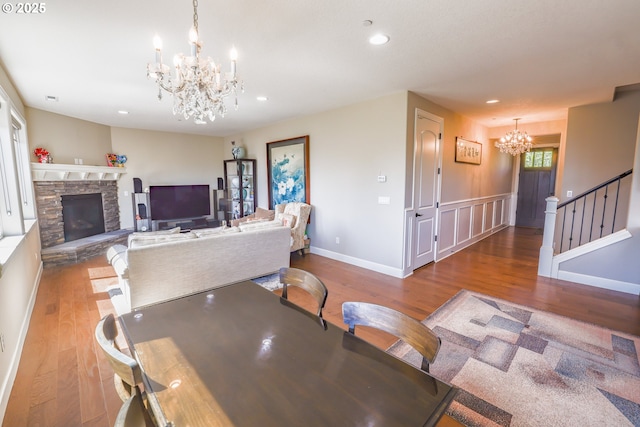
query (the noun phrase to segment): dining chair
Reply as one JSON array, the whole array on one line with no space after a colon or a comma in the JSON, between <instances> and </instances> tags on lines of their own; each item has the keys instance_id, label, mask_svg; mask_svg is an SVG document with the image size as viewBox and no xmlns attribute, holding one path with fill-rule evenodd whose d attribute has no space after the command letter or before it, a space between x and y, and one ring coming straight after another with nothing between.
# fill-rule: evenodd
<instances>
[{"instance_id":1,"label":"dining chair","mask_svg":"<svg viewBox=\"0 0 640 427\"><path fill-rule=\"evenodd\" d=\"M288 299L288 286L296 286L305 290L317 301L318 307L316 314L318 317L322 317L322 310L324 307L328 294L327 288L326 287L321 280L311 273L300 269L283 267L279 271L279 280L283 285L282 292L282 296L284 299Z\"/></svg>"},{"instance_id":2,"label":"dining chair","mask_svg":"<svg viewBox=\"0 0 640 427\"><path fill-rule=\"evenodd\" d=\"M366 326L378 329L396 336L419 352L423 357L421 368L424 372L429 372L429 364L434 362L440 348L441 342L440 338L427 326L405 314L391 308L374 304L362 302L343 302L342 309L344 322L348 325L350 333L355 334L356 325Z\"/></svg>"},{"instance_id":3,"label":"dining chair","mask_svg":"<svg viewBox=\"0 0 640 427\"><path fill-rule=\"evenodd\" d=\"M155 423L149 413L146 409L141 394L135 394L125 400L119 411L114 424L114 427L155 427Z\"/></svg>"},{"instance_id":4,"label":"dining chair","mask_svg":"<svg viewBox=\"0 0 640 427\"><path fill-rule=\"evenodd\" d=\"M130 398L133 395L141 394L138 385L142 383L142 371L136 360L122 352L116 342L116 338L118 333L113 313L102 318L99 322L95 330L95 337L114 371L114 383L118 394L123 402Z\"/></svg>"}]
</instances>

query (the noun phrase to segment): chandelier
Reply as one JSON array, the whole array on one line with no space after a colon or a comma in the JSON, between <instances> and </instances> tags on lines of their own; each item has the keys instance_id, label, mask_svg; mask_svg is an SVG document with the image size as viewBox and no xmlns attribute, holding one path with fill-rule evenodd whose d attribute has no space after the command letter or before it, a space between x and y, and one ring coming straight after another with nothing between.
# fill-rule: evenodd
<instances>
[{"instance_id":1,"label":"chandelier","mask_svg":"<svg viewBox=\"0 0 640 427\"><path fill-rule=\"evenodd\" d=\"M202 43L198 37L198 16L197 12L198 0L193 0L193 26L189 32L190 56L179 54L174 57L175 77L171 74L170 67L162 63L162 41L157 35L154 39L155 55L155 63L149 63L147 67L147 77L155 80L158 86L158 100L162 99L162 90L171 94L174 98L173 107L173 114L183 116L186 120L193 118L195 123L202 124L206 123L207 119L212 122L217 116L224 117L227 110L224 101L226 97L233 94L235 98L235 109L238 110L237 90L244 91L243 83L238 81L236 70L237 52L234 47L231 51L231 63L230 72L222 74L220 64L215 63L209 56L205 59L200 57Z\"/></svg>"},{"instance_id":2,"label":"chandelier","mask_svg":"<svg viewBox=\"0 0 640 427\"><path fill-rule=\"evenodd\" d=\"M507 153L516 156L525 152L529 152L532 147L532 137L528 135L526 131L524 132L519 131L517 127L519 118L514 119L516 123L515 130L510 131L498 141L496 141L495 146L499 148L501 152Z\"/></svg>"}]
</instances>

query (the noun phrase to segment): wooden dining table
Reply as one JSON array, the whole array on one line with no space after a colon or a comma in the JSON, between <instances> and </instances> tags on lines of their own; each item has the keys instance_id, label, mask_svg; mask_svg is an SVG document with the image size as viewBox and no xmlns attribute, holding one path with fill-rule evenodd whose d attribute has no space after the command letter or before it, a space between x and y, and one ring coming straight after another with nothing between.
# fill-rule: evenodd
<instances>
[{"instance_id":1,"label":"wooden dining table","mask_svg":"<svg viewBox=\"0 0 640 427\"><path fill-rule=\"evenodd\" d=\"M160 426L187 427L208 426L431 426L435 424L454 397L456 389L374 346L343 329L324 320L250 281L246 281L150 306L120 316L120 322L129 346L144 371L144 384L149 404Z\"/></svg>"}]
</instances>

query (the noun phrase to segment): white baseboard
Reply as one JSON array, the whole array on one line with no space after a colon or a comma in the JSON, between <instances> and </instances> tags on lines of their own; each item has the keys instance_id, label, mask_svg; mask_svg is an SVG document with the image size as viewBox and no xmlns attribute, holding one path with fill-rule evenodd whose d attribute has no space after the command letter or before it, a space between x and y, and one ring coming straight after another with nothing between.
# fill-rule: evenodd
<instances>
[{"instance_id":1,"label":"white baseboard","mask_svg":"<svg viewBox=\"0 0 640 427\"><path fill-rule=\"evenodd\" d=\"M36 278L36 282L33 287L33 291L30 296L28 305L24 315L16 347L12 355L9 366L9 370L4 382L0 388L0 420L3 420L5 415L11 390L13 386L17 373L22 352L26 338L31 318L37 295L44 264L41 261Z\"/></svg>"},{"instance_id":2,"label":"white baseboard","mask_svg":"<svg viewBox=\"0 0 640 427\"><path fill-rule=\"evenodd\" d=\"M604 278L577 273L564 271L559 271L557 278L563 280L569 281L601 288L622 292L640 296L640 284L637 284Z\"/></svg>"},{"instance_id":3,"label":"white baseboard","mask_svg":"<svg viewBox=\"0 0 640 427\"><path fill-rule=\"evenodd\" d=\"M311 253L323 256L332 259L343 262L370 270L398 278L404 278L402 269L376 263L327 250L311 246L310 251Z\"/></svg>"}]
</instances>

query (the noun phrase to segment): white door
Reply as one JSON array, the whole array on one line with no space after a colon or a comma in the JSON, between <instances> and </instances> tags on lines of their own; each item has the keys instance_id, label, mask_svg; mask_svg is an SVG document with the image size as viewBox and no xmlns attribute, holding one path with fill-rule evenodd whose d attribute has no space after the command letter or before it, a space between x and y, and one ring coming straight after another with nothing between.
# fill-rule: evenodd
<instances>
[{"instance_id":1,"label":"white door","mask_svg":"<svg viewBox=\"0 0 640 427\"><path fill-rule=\"evenodd\" d=\"M412 261L412 266L414 270L435 260L436 246L437 214L440 183L439 180L440 164L439 153L443 125L443 119L433 115L417 110L416 117L414 152L414 195L413 204L415 212L415 218L413 230Z\"/></svg>"}]
</instances>

